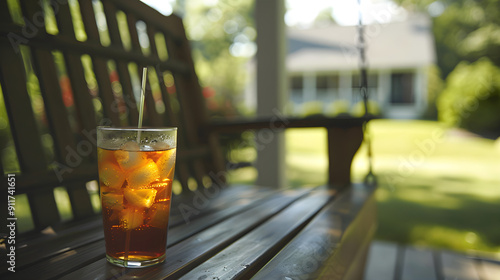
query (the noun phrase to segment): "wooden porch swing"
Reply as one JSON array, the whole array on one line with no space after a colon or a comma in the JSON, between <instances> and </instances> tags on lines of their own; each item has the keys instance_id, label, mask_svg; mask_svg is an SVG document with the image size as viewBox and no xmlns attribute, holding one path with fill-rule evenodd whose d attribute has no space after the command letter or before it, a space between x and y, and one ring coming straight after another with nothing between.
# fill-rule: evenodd
<instances>
[{"instance_id":1,"label":"wooden porch swing","mask_svg":"<svg viewBox=\"0 0 500 280\"><path fill-rule=\"evenodd\" d=\"M0 271L1 279L28 279L35 276L39 279L127 279L137 277L144 279L332 279L361 279L368 248L376 227L375 186L372 179L358 185L351 182L351 162L363 140L363 128L370 117L272 120L277 127L290 128L324 127L328 134L328 186L309 189L283 189L255 186L231 186L226 183L226 161L219 145L219 135L267 128L270 119L214 123L209 119L181 18L175 15L165 16L137 0L75 0L87 38L76 37L74 26L75 18L67 1L46 1L51 4L40 6L38 0L0 1L0 83L9 123L8 133L12 136L20 169L12 174L0 164L4 182L15 176L15 199L26 197L29 203L29 216L22 218L32 220L33 227L26 231L2 229L2 259L11 251L9 236L15 236L15 273L5 270ZM115 126L136 125L138 116L133 81L143 66L154 69L161 93L160 100L147 89L145 124L149 126L175 126L179 128L176 178L184 192L173 198L170 215L167 260L163 265L135 270L118 268L106 263L101 216L93 207L91 186L97 178L95 135L95 127L104 121ZM44 105L44 125L53 143L53 161L49 161L44 147L29 84L34 76L39 83L41 99ZM58 187L66 188L71 205L72 219L63 221L53 191ZM62 57L74 103L70 108L65 103L57 60ZM96 19L96 10L101 4L109 32L110 45L103 44ZM7 213L8 186L2 182L2 221L15 217ZM48 34L46 27L47 12L55 15L58 34ZM123 19L132 42L130 48L121 40ZM139 40L140 35L148 38L150 48L148 54L142 50ZM173 77L175 92L167 92L165 77ZM15 20L14 2L20 4L22 22ZM97 89L89 89L89 70L95 78ZM140 34L135 26L140 20L146 27L146 34ZM114 80L110 80L109 63L115 66ZM160 101L165 105L165 112L156 109L155 103ZM162 46L167 48L168 58L162 57L159 50ZM361 84L366 90L366 69Z\"/></svg>"}]
</instances>

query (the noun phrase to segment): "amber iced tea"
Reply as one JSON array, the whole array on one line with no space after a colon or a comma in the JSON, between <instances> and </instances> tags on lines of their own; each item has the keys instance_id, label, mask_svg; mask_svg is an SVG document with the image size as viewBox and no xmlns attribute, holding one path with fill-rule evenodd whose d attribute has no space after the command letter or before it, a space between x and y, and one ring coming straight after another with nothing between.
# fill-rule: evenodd
<instances>
[{"instance_id":1,"label":"amber iced tea","mask_svg":"<svg viewBox=\"0 0 500 280\"><path fill-rule=\"evenodd\" d=\"M98 148L99 174L107 259L112 263L122 266L131 267L139 267L151 265L161 262L165 259L166 242L172 183L174 171L176 148L168 145L140 145L133 141L128 141L116 149Z\"/></svg>"}]
</instances>

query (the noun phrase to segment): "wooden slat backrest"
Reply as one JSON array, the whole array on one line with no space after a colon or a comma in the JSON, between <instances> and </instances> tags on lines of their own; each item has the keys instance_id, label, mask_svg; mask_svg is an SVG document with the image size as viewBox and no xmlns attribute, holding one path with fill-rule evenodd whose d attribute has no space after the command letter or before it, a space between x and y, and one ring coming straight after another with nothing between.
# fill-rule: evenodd
<instances>
[{"instance_id":1,"label":"wooden slat backrest","mask_svg":"<svg viewBox=\"0 0 500 280\"><path fill-rule=\"evenodd\" d=\"M19 1L27 25L36 22L38 29L27 38L23 31L24 26L15 24L8 11L7 0L0 3L1 24L0 55L0 82L7 109L12 136L14 140L21 170L18 176L18 194L27 193L36 231L59 222L60 217L54 196L54 188L62 186L67 189L75 219L83 218L94 214L86 183L97 178L95 139L95 127L103 122L115 126L136 126L138 118L137 101L137 82L141 77L142 67L146 66L156 75L154 79L147 79L145 118L144 123L148 126L163 126L170 125L179 127L178 144L178 161L176 175L184 190L188 190L188 185L195 183L201 187L207 177L224 169L222 163L215 136L200 138L200 127L208 122L204 101L195 71L190 48L181 19L174 15L164 16L137 0L105 0L99 1L83 0L77 1L87 39L77 38L75 31L75 19L71 12L70 2L50 1L58 31L55 35L47 33L44 21L47 17L47 10L37 0ZM27 87L23 59L28 60L9 42L9 34L22 39L17 42L29 51L34 72L38 79L49 130L53 143L55 157L53 164L48 165ZM109 46L103 45L96 16L96 8L101 2L103 9L110 41ZM61 67L65 68L69 79L74 106L65 104L59 71ZM87 69L82 60L83 55L89 55L97 86L98 98L88 88ZM130 48L125 47L121 22L117 18L117 12L124 13L130 39ZM164 78L165 75L173 75L175 92L168 92ZM149 51L143 52L140 39L147 35L149 42ZM161 45L167 46L168 58L160 57ZM153 94L155 80L159 82L161 99L157 93ZM163 102L165 108L163 112L155 110L157 102ZM57 64L55 55L61 56L65 62L63 66ZM78 164L72 164L76 150L79 154ZM145 29L138 31L137 24L140 20ZM178 99L179 109L174 108L173 99ZM110 73L110 64L116 69L116 73ZM165 40L158 46L157 39ZM93 142L93 146L88 147L87 142ZM102 118L96 117L102 112Z\"/></svg>"},{"instance_id":2,"label":"wooden slat backrest","mask_svg":"<svg viewBox=\"0 0 500 280\"><path fill-rule=\"evenodd\" d=\"M42 173L47 167L43 152L41 140L38 134L38 130L33 112L31 108L31 103L26 86L26 77L22 58L18 55L21 50L13 48L9 41L2 40L0 43L0 82L2 86L4 99L10 123L12 136L16 144L16 150L21 170L24 173ZM41 226L49 224L59 219L59 215L54 197L50 191L42 190L37 193L29 193L28 197L36 226ZM13 21L5 22L3 20L12 20L11 17L1 17L2 22L10 25ZM6 7L1 7L1 10L6 11Z\"/></svg>"},{"instance_id":3,"label":"wooden slat backrest","mask_svg":"<svg viewBox=\"0 0 500 280\"><path fill-rule=\"evenodd\" d=\"M88 94L81 57L74 53L63 50L63 53L70 81L72 86L73 96L75 100L75 105L80 126L77 131L85 130L90 132L94 127L95 121L94 112L91 101L91 96ZM93 208L88 193L85 182L75 182L67 185L69 198L73 209L73 215L77 218L82 218L93 214ZM60 36L64 36L71 40L76 40L73 23L68 5L61 5L59 12L55 14L59 29ZM89 153L91 155L88 160L97 160L95 149L92 149ZM69 142L67 145L73 145L72 147L76 149L76 143ZM59 104L63 110L65 108Z\"/></svg>"}]
</instances>

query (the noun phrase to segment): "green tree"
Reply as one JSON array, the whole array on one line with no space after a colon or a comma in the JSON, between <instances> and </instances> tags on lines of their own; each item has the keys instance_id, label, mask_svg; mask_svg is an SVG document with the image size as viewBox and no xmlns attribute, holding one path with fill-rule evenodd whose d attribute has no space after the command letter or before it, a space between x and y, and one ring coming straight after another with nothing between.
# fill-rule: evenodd
<instances>
[{"instance_id":1,"label":"green tree","mask_svg":"<svg viewBox=\"0 0 500 280\"><path fill-rule=\"evenodd\" d=\"M433 21L433 30L437 55L437 63L442 72L444 78L463 60L473 62L484 56L488 57L495 65L500 66L500 0L441 0L437 1L431 0L396 0L402 6L412 11L427 12L434 16Z\"/></svg>"},{"instance_id":2,"label":"green tree","mask_svg":"<svg viewBox=\"0 0 500 280\"><path fill-rule=\"evenodd\" d=\"M482 58L473 63L461 62L450 74L446 80L446 87L438 99L439 119L449 125L462 127L474 132L484 134L488 136L496 137L500 136L500 116L497 109L500 108L500 68L496 67L488 58Z\"/></svg>"},{"instance_id":3,"label":"green tree","mask_svg":"<svg viewBox=\"0 0 500 280\"><path fill-rule=\"evenodd\" d=\"M213 90L207 91L213 93L207 96L207 101L215 105L209 107L214 115L233 115L238 113L237 107L247 79L247 71L246 66L249 59L256 51L255 43L256 31L254 27L253 10L254 0L226 0L212 1L192 0L187 2L186 13L184 20L188 37L191 41L193 49L193 57L196 62L196 70L202 86L208 86Z\"/></svg>"}]
</instances>

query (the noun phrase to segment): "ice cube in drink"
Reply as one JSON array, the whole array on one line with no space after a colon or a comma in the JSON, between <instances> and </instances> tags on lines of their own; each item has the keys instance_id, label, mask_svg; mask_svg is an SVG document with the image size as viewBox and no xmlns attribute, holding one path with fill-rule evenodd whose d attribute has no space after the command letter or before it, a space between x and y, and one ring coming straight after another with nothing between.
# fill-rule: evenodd
<instances>
[{"instance_id":1,"label":"ice cube in drink","mask_svg":"<svg viewBox=\"0 0 500 280\"><path fill-rule=\"evenodd\" d=\"M106 246L106 252L109 257L115 259L140 262L164 258L165 254L169 212L170 211L171 183L173 179L176 147L166 150L142 151L136 145L128 143L118 150L98 148L99 172Z\"/></svg>"}]
</instances>

